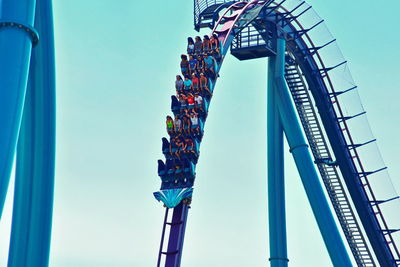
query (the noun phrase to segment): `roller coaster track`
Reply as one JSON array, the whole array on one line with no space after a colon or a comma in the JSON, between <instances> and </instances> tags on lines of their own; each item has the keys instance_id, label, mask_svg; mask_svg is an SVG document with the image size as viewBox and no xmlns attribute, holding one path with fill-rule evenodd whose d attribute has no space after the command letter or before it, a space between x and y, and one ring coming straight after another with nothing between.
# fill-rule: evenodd
<instances>
[{"instance_id":1,"label":"roller coaster track","mask_svg":"<svg viewBox=\"0 0 400 267\"><path fill-rule=\"evenodd\" d=\"M305 9L297 15L292 12L304 4L304 1L291 10L284 7L284 0L279 3L268 1L237 2L229 6L216 22L212 33L216 33L221 44L222 58L216 66L216 73L220 70L224 58L233 40L241 30L250 25L257 29L265 27L265 20L275 23L286 36L287 44L287 52L285 72L285 78L291 94L310 147L330 200L351 251L358 266L377 266L369 246L370 245L380 266L400 266L400 254L393 237L396 231L388 226L380 205L393 199L381 200L376 198L368 176L385 168L374 171L366 171L363 165L357 149L365 144L354 143L347 121L359 115L345 116L338 96L352 90L336 91L333 81L330 76L330 71L343 64L332 67L326 67L323 58L319 52L325 46L315 46L309 32L323 21L317 23L309 28L305 28L299 20L300 16L307 12L311 7ZM190 160L190 164L184 167L183 173L165 175L168 171L159 161L159 174L162 180L161 191L155 193L156 198L164 202L166 209L158 262L160 267L162 255L166 256L165 266L171 267L180 266L187 215L191 199L198 153L197 148L197 157ZM206 102L205 113L201 120L202 126L205 122L211 97ZM209 79L210 89L214 90L216 79ZM170 208L174 208L172 220L168 222L168 214ZM163 251L164 238L169 240L167 251ZM211 5L198 9L218 10ZM166 227L170 227L169 237L166 236ZM196 139L200 145L202 134ZM173 103L173 112L177 115L177 111ZM185 172L190 174L188 180ZM171 179L175 181L175 185L171 183ZM221 5L222 1L214 4ZM359 219L364 228L358 223Z\"/></svg>"}]
</instances>

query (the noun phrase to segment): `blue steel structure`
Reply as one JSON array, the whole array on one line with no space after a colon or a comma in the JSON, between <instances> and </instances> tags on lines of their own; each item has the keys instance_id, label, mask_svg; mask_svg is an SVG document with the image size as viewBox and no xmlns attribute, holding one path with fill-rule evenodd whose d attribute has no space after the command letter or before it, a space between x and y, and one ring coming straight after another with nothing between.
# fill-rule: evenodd
<instances>
[{"instance_id":1,"label":"blue steel structure","mask_svg":"<svg viewBox=\"0 0 400 267\"><path fill-rule=\"evenodd\" d=\"M48 266L50 246L53 202L55 147L55 65L52 8L51 0L1 0L0 5L0 137L0 217L3 209L8 187L14 156L16 156L16 175L11 237L8 262L8 267L41 266Z\"/></svg>"},{"instance_id":2,"label":"blue steel structure","mask_svg":"<svg viewBox=\"0 0 400 267\"><path fill-rule=\"evenodd\" d=\"M259 1L194 0L194 17L195 29L210 28L218 36L222 58L216 61L215 69L218 73L230 47L231 54L240 60L268 57L268 125L268 182L270 253L270 265L274 267L288 266L286 236L285 194L283 164L283 132L286 137L317 223L334 266L400 266L400 254L396 244L399 221L389 222L383 205L397 201L398 195L383 195L379 186L385 182L389 184L390 180L375 181L377 175L385 172L386 167L382 166L372 171L366 171L364 164L371 153L364 153L365 149L373 144L375 139L364 140L355 130L359 119L365 117L365 111L350 113L343 110L347 97L355 92L356 86L349 86L338 78L337 70L346 70L346 61L327 62L327 51L336 45L335 39L317 40L324 23L307 3L296 0ZM192 137L196 140L196 157L186 158L180 164L169 149L169 141L163 137L163 152L166 157L166 162L159 160L158 173L162 181L161 190L154 194L156 199L164 203L166 210L157 266L161 266L165 254L165 267L180 267L188 211L191 201L200 144L211 96L206 101L201 119L201 135ZM182 109L177 99L172 96L172 111L178 116ZM214 92L217 76L209 78L210 89ZM336 224L332 211L335 213L340 229ZM168 215L172 208L173 213L171 222ZM351 261L348 251L354 256ZM169 236L165 233L170 226ZM163 246L168 239L168 247Z\"/></svg>"},{"instance_id":3,"label":"blue steel structure","mask_svg":"<svg viewBox=\"0 0 400 267\"><path fill-rule=\"evenodd\" d=\"M384 206L398 199L397 194L383 198L373 176L385 171L386 166L367 171L362 150L374 143L374 139L360 141L354 138L354 120L364 117L365 111L349 114L342 108L345 96L354 92L356 87L343 88L335 83L335 71L346 65L346 61L338 62L330 67L324 61L324 51L336 43L334 39L316 45L314 33L323 23L323 19L314 21L306 16L314 11L307 3L294 0L258 1L194 0L195 29L211 28L220 41L221 58L214 63L217 74L228 51L240 60L269 57L268 97L268 163L270 251L270 266L288 266L286 240L285 195L283 165L283 132L287 139L312 209L334 266L352 266L347 250L353 255L356 266L400 266L400 254L396 244L396 233L400 229L388 222ZM10 178L14 156L16 156L16 176L12 228L8 266L48 266L50 245L54 179L55 133L55 81L54 44L51 0L1 0L0 8L0 217L2 212ZM194 153L185 157L178 167L174 156L168 148L170 143L167 138L163 138L163 151L167 161L159 161L158 173L162 180L161 190L153 195L165 204L166 210L158 261L158 267L162 265L162 255L166 255L165 266L172 267L180 266L186 225L192 196L200 145L212 95L205 98L203 111L200 115L200 133L194 137ZM176 97L172 97L172 110L177 116L183 110ZM217 76L208 79L210 89L213 93ZM331 211L335 212L341 231L337 226ZM169 241L164 251L164 239ZM173 209L171 221L168 216Z\"/></svg>"}]
</instances>

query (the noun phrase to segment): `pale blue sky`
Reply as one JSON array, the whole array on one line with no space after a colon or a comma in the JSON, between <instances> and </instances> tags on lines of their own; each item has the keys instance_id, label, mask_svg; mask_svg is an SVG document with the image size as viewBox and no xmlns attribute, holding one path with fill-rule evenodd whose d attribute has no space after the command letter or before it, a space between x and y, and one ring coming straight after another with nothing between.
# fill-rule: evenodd
<instances>
[{"instance_id":1,"label":"pale blue sky","mask_svg":"<svg viewBox=\"0 0 400 267\"><path fill-rule=\"evenodd\" d=\"M162 158L161 137L165 136L164 123L165 115L170 113L170 96L173 92L174 77L179 71L179 55L185 51L186 38L196 34L193 28L193 4L191 0L153 1L70 0L54 2L57 69L58 110L57 117L57 163L51 267L123 267L127 266L150 267L155 266L160 238L164 208L153 199L152 192L158 190L160 183L156 168L156 160ZM229 55L224 63L213 99L202 144L192 207L188 221L182 267L222 267L265 266L268 256L265 137L266 63L265 58L242 63ZM369 115L370 123L395 183L400 189L398 155L400 144L399 110L398 65L400 60L397 12L400 7L399 1L387 0L383 7L361 1L310 1L314 8L325 20L329 28L338 41L356 82L360 88L360 96ZM308 267L331 266L331 265L289 152L286 157L289 253L291 267ZM3 221L0 227L0 266L5 266L11 215L11 193L9 195Z\"/></svg>"}]
</instances>

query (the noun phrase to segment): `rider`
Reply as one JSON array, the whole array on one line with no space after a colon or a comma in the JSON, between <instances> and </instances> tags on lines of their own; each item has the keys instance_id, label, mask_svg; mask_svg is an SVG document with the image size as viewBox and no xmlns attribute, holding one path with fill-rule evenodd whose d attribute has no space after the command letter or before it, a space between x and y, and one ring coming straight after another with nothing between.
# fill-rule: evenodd
<instances>
[{"instance_id":1,"label":"rider","mask_svg":"<svg viewBox=\"0 0 400 267\"><path fill-rule=\"evenodd\" d=\"M193 94L189 93L187 97L188 109L193 109L195 106L195 102Z\"/></svg>"},{"instance_id":2,"label":"rider","mask_svg":"<svg viewBox=\"0 0 400 267\"><path fill-rule=\"evenodd\" d=\"M196 57L195 57L192 55L190 55L189 60L189 69L190 73L195 73L196 71L197 61Z\"/></svg>"},{"instance_id":3,"label":"rider","mask_svg":"<svg viewBox=\"0 0 400 267\"><path fill-rule=\"evenodd\" d=\"M192 90L192 82L187 75L186 77L185 75L185 79L183 83L184 85L184 90L185 94L186 94Z\"/></svg>"},{"instance_id":4,"label":"rider","mask_svg":"<svg viewBox=\"0 0 400 267\"><path fill-rule=\"evenodd\" d=\"M172 135L174 131L174 122L172 118L173 117L167 116L166 119L166 125L167 131L169 135Z\"/></svg>"},{"instance_id":5,"label":"rider","mask_svg":"<svg viewBox=\"0 0 400 267\"><path fill-rule=\"evenodd\" d=\"M203 51L202 52L202 48L203 44L201 39L200 36L196 36L195 39L194 48L196 56L197 55L201 55Z\"/></svg>"},{"instance_id":6,"label":"rider","mask_svg":"<svg viewBox=\"0 0 400 267\"><path fill-rule=\"evenodd\" d=\"M206 75L212 78L215 78L214 59L210 54L209 55L204 57L205 69Z\"/></svg>"},{"instance_id":7,"label":"rider","mask_svg":"<svg viewBox=\"0 0 400 267\"><path fill-rule=\"evenodd\" d=\"M209 88L208 84L208 80L204 75L202 72L200 75L200 88L203 94L203 96L212 96L212 93Z\"/></svg>"},{"instance_id":8,"label":"rider","mask_svg":"<svg viewBox=\"0 0 400 267\"><path fill-rule=\"evenodd\" d=\"M183 132L188 135L190 134L190 129L191 127L190 120L187 116L183 116L183 123L182 121L183 127Z\"/></svg>"},{"instance_id":9,"label":"rider","mask_svg":"<svg viewBox=\"0 0 400 267\"><path fill-rule=\"evenodd\" d=\"M183 92L183 81L181 75L177 75L176 77L175 86L177 92L177 96L178 95Z\"/></svg>"},{"instance_id":10,"label":"rider","mask_svg":"<svg viewBox=\"0 0 400 267\"><path fill-rule=\"evenodd\" d=\"M197 59L197 65L196 70L197 68L197 73L201 73L204 72L205 62L204 64L203 56L198 56Z\"/></svg>"},{"instance_id":11,"label":"rider","mask_svg":"<svg viewBox=\"0 0 400 267\"><path fill-rule=\"evenodd\" d=\"M187 108L187 99L185 95L186 94L180 94L178 98L179 103L180 101L180 106L181 110L183 110Z\"/></svg>"},{"instance_id":12,"label":"rider","mask_svg":"<svg viewBox=\"0 0 400 267\"><path fill-rule=\"evenodd\" d=\"M214 57L218 62L221 56L220 53L219 42L218 38L216 34L213 34L210 41L213 58Z\"/></svg>"},{"instance_id":13,"label":"rider","mask_svg":"<svg viewBox=\"0 0 400 267\"><path fill-rule=\"evenodd\" d=\"M201 95L200 96L198 92L195 92L195 96L194 98L195 102L195 106L197 109L198 110L203 111L203 99Z\"/></svg>"},{"instance_id":14,"label":"rider","mask_svg":"<svg viewBox=\"0 0 400 267\"><path fill-rule=\"evenodd\" d=\"M190 56L194 54L194 42L192 37L188 37L187 42L188 40L187 51L188 55Z\"/></svg>"},{"instance_id":15,"label":"rider","mask_svg":"<svg viewBox=\"0 0 400 267\"><path fill-rule=\"evenodd\" d=\"M200 134L198 114L197 113L193 111L190 116L191 126L192 124L191 128L193 134L194 131L196 134Z\"/></svg>"},{"instance_id":16,"label":"rider","mask_svg":"<svg viewBox=\"0 0 400 267\"><path fill-rule=\"evenodd\" d=\"M186 151L184 151L188 154L190 153L194 153L194 143L192 139L187 137L188 138L185 138Z\"/></svg>"},{"instance_id":17,"label":"rider","mask_svg":"<svg viewBox=\"0 0 400 267\"><path fill-rule=\"evenodd\" d=\"M199 90L199 80L197 76L196 77L195 73L192 74L192 80L191 78L192 84L192 88L194 93L198 92Z\"/></svg>"},{"instance_id":18,"label":"rider","mask_svg":"<svg viewBox=\"0 0 400 267\"><path fill-rule=\"evenodd\" d=\"M189 73L189 63L186 55L182 54L181 57L181 61L180 65L182 74L183 75L186 77Z\"/></svg>"},{"instance_id":19,"label":"rider","mask_svg":"<svg viewBox=\"0 0 400 267\"><path fill-rule=\"evenodd\" d=\"M177 115L175 116L174 125L174 130L176 134L180 134L182 130L182 121L180 119L179 115Z\"/></svg>"},{"instance_id":20,"label":"rider","mask_svg":"<svg viewBox=\"0 0 400 267\"><path fill-rule=\"evenodd\" d=\"M211 46L210 39L208 35L204 35L203 40L203 44L202 49L203 47L203 52L204 54L208 54L211 50Z\"/></svg>"}]
</instances>

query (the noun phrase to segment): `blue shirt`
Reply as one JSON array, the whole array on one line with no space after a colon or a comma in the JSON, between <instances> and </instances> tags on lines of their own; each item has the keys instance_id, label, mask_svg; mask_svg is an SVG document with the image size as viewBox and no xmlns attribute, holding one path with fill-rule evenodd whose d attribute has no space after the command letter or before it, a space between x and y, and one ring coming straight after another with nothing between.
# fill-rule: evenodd
<instances>
[{"instance_id":1,"label":"blue shirt","mask_svg":"<svg viewBox=\"0 0 400 267\"><path fill-rule=\"evenodd\" d=\"M192 81L188 79L189 80L186 80L183 82L185 87L185 90L189 90L192 84Z\"/></svg>"},{"instance_id":2,"label":"blue shirt","mask_svg":"<svg viewBox=\"0 0 400 267\"><path fill-rule=\"evenodd\" d=\"M189 60L189 64L191 69L194 69L195 68L197 63L197 59L194 58L193 60Z\"/></svg>"},{"instance_id":3,"label":"blue shirt","mask_svg":"<svg viewBox=\"0 0 400 267\"><path fill-rule=\"evenodd\" d=\"M204 58L204 61L208 68L209 68L213 67L214 63L213 58L212 56L207 56L209 57Z\"/></svg>"}]
</instances>

